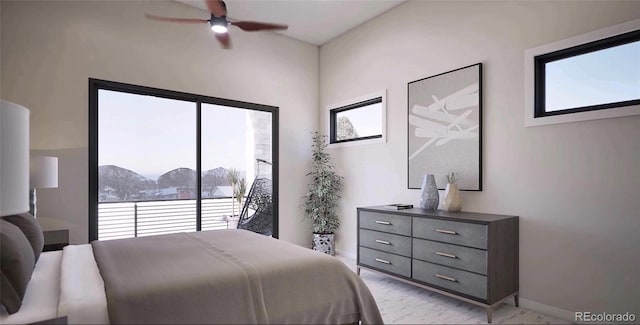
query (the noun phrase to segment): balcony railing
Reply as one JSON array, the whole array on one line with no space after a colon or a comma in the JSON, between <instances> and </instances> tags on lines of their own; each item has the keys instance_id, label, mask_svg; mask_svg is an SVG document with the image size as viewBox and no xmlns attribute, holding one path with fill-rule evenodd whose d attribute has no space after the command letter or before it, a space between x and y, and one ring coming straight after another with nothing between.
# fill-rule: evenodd
<instances>
[{"instance_id":1,"label":"balcony railing","mask_svg":"<svg viewBox=\"0 0 640 325\"><path fill-rule=\"evenodd\" d=\"M102 202L98 204L98 240L106 240L122 238L139 237L180 232L187 232L196 231L196 199L189 200L170 200L123 202ZM226 217L232 214L232 198L217 198L215 199L202 199L202 209L201 230L228 229ZM238 203L235 202L235 213L239 213Z\"/></svg>"}]
</instances>

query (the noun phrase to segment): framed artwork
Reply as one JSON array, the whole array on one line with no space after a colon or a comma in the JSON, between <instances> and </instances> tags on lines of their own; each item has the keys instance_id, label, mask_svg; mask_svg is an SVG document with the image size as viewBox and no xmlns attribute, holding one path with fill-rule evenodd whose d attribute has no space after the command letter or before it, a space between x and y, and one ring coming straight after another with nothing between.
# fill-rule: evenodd
<instances>
[{"instance_id":1,"label":"framed artwork","mask_svg":"<svg viewBox=\"0 0 640 325\"><path fill-rule=\"evenodd\" d=\"M482 191L482 184L482 63L472 65L408 83L408 189L421 189L424 174L434 174L439 189L444 189L447 183L446 175L454 171L459 189L470 191Z\"/></svg>"}]
</instances>

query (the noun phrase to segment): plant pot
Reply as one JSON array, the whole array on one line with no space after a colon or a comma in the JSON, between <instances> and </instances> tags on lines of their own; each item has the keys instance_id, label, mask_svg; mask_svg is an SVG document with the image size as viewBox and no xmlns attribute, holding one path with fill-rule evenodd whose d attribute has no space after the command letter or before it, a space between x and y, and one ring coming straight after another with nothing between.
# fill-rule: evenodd
<instances>
[{"instance_id":1,"label":"plant pot","mask_svg":"<svg viewBox=\"0 0 640 325\"><path fill-rule=\"evenodd\" d=\"M240 216L227 216L226 218L227 224L227 228L230 229L237 229L238 224Z\"/></svg>"},{"instance_id":2,"label":"plant pot","mask_svg":"<svg viewBox=\"0 0 640 325\"><path fill-rule=\"evenodd\" d=\"M312 249L316 251L322 252L329 255L334 256L335 254L335 234L320 234L314 233L313 238Z\"/></svg>"},{"instance_id":3,"label":"plant pot","mask_svg":"<svg viewBox=\"0 0 640 325\"><path fill-rule=\"evenodd\" d=\"M446 187L444 195L443 206L443 210L450 212L456 212L461 211L462 205L462 198L460 192L456 183L449 183Z\"/></svg>"}]
</instances>

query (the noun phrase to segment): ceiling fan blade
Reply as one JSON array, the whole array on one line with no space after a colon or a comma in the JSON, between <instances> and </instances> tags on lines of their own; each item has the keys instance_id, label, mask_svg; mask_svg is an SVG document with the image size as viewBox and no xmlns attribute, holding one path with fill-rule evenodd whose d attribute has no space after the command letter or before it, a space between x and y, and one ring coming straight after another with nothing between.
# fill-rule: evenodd
<instances>
[{"instance_id":1,"label":"ceiling fan blade","mask_svg":"<svg viewBox=\"0 0 640 325\"><path fill-rule=\"evenodd\" d=\"M230 49L231 47L231 42L230 37L228 33L215 33L215 36L218 41L223 49Z\"/></svg>"},{"instance_id":2,"label":"ceiling fan blade","mask_svg":"<svg viewBox=\"0 0 640 325\"><path fill-rule=\"evenodd\" d=\"M219 17L226 16L226 6L222 1L218 0L205 0L206 4L211 14L212 14L216 17Z\"/></svg>"},{"instance_id":3,"label":"ceiling fan blade","mask_svg":"<svg viewBox=\"0 0 640 325\"><path fill-rule=\"evenodd\" d=\"M275 24L251 21L234 21L232 22L228 22L232 25L234 25L245 31L251 31L272 30L284 30L288 29L288 25Z\"/></svg>"},{"instance_id":4,"label":"ceiling fan blade","mask_svg":"<svg viewBox=\"0 0 640 325\"><path fill-rule=\"evenodd\" d=\"M196 24L207 23L210 21L203 19L199 19L181 18L165 17L148 14L145 14L145 18L158 21L170 22L181 23Z\"/></svg>"}]
</instances>

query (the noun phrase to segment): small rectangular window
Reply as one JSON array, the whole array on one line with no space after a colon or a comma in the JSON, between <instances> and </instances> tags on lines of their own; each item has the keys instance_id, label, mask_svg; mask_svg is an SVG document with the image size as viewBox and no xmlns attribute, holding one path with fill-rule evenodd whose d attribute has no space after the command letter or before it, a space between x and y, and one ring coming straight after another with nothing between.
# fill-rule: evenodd
<instances>
[{"instance_id":1,"label":"small rectangular window","mask_svg":"<svg viewBox=\"0 0 640 325\"><path fill-rule=\"evenodd\" d=\"M329 136L329 147L357 144L361 144L382 143L386 142L386 91L383 90L336 104L327 106L327 133Z\"/></svg>"},{"instance_id":2,"label":"small rectangular window","mask_svg":"<svg viewBox=\"0 0 640 325\"><path fill-rule=\"evenodd\" d=\"M640 104L640 30L634 31L541 55L535 56L534 60L535 68L535 118L622 107Z\"/></svg>"}]
</instances>

